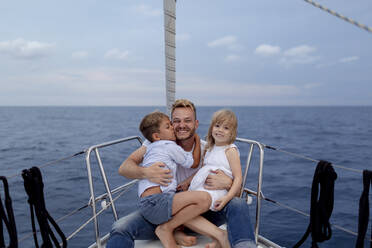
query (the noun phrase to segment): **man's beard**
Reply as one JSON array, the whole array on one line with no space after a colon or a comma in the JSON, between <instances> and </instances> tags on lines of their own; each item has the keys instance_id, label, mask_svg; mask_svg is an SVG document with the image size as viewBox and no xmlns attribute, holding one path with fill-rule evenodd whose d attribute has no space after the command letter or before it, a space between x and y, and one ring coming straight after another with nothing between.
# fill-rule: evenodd
<instances>
[{"instance_id":1,"label":"man's beard","mask_svg":"<svg viewBox=\"0 0 372 248\"><path fill-rule=\"evenodd\" d=\"M177 141L183 141L189 139L194 136L195 130L195 128L191 129L187 129L189 128L186 129L182 129L188 131L189 133L189 135L185 137L179 137L177 134L179 129L177 129L175 133Z\"/></svg>"}]
</instances>

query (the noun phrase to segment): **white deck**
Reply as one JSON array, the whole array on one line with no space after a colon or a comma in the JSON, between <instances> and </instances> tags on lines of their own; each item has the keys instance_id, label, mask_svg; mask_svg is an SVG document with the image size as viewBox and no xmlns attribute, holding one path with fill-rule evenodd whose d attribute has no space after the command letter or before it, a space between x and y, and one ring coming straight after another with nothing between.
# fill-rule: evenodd
<instances>
[{"instance_id":1,"label":"white deck","mask_svg":"<svg viewBox=\"0 0 372 248\"><path fill-rule=\"evenodd\" d=\"M142 248L161 248L163 247L160 241L158 240L136 240L135 243L135 247ZM284 248L280 246L263 237L259 235L258 240L259 241L258 248ZM211 239L205 236L198 235L197 238L197 244L193 246L190 246L190 248L204 248L206 244L212 241ZM106 234L101 240L101 241L103 245L101 246L105 247L107 245L105 245L110 234ZM97 247L96 243L95 243L88 247L91 248L95 248ZM225 228L224 224L221 228Z\"/></svg>"},{"instance_id":2,"label":"white deck","mask_svg":"<svg viewBox=\"0 0 372 248\"><path fill-rule=\"evenodd\" d=\"M136 240L135 243L135 247L142 248L161 248L163 247L160 241L158 240ZM258 248L284 248L280 246L261 236L259 236L259 241ZM206 244L211 242L213 241L209 238L205 236L198 235L197 238L197 244L193 246L188 246L191 248L204 248ZM103 243L107 242L108 235L107 235L102 239ZM88 248L93 248L97 247L95 244L91 246ZM226 225L222 225L221 228L226 229Z\"/></svg>"},{"instance_id":3,"label":"white deck","mask_svg":"<svg viewBox=\"0 0 372 248\"><path fill-rule=\"evenodd\" d=\"M138 247L143 248L141 247L148 248L161 248L163 247L160 241L158 240L153 240L151 241L135 241L135 247ZM207 237L203 236L198 236L197 239L197 245L193 246L189 246L191 247L198 248L204 248L206 244L212 241L212 240Z\"/></svg>"}]
</instances>

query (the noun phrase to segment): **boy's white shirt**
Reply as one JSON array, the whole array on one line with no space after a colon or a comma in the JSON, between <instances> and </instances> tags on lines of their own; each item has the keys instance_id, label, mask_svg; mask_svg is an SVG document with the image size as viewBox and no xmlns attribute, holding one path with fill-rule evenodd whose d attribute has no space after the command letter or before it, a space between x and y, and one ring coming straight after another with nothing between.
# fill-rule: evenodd
<instances>
[{"instance_id":1,"label":"boy's white shirt","mask_svg":"<svg viewBox=\"0 0 372 248\"><path fill-rule=\"evenodd\" d=\"M200 162L197 168L187 168L180 166L177 168L176 175L176 179L178 184L180 183L192 175L198 170L200 169L202 161L202 159L200 159ZM204 152L204 149L206 145L206 141L202 140L200 140L201 148L201 154L205 153ZM152 143L147 140L146 138L142 145L146 147ZM194 146L190 152L187 152L192 154L192 153L194 149Z\"/></svg>"},{"instance_id":2,"label":"boy's white shirt","mask_svg":"<svg viewBox=\"0 0 372 248\"><path fill-rule=\"evenodd\" d=\"M171 192L169 193L176 192L177 185L176 174L179 168L183 168L184 167L189 168L194 164L192 153L186 152L181 146L177 145L175 141L165 140L160 140L152 143L148 143L141 167L147 167L151 166L154 162L164 162L167 169L170 169L173 177L171 183L166 186L160 186L163 193ZM159 186L159 184L154 183L146 179L141 179L138 184L138 194L139 196L148 188L156 186Z\"/></svg>"}]
</instances>

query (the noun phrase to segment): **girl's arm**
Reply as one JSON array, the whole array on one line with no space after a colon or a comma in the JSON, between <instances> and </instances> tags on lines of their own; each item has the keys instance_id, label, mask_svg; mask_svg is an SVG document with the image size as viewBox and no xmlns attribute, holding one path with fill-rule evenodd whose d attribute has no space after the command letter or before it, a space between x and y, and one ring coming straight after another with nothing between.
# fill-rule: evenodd
<instances>
[{"instance_id":1,"label":"girl's arm","mask_svg":"<svg viewBox=\"0 0 372 248\"><path fill-rule=\"evenodd\" d=\"M239 153L237 149L238 148L230 148L225 151L227 159L229 163L232 172L233 178L232 186L231 187L227 194L216 201L214 206L217 211L219 211L234 197L240 192L242 184L242 174L240 160Z\"/></svg>"}]
</instances>

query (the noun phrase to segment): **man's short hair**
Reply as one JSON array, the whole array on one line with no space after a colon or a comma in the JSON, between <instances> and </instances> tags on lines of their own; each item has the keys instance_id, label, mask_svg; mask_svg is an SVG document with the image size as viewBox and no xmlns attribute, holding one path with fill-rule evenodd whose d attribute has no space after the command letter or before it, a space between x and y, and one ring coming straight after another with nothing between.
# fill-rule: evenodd
<instances>
[{"instance_id":1,"label":"man's short hair","mask_svg":"<svg viewBox=\"0 0 372 248\"><path fill-rule=\"evenodd\" d=\"M173 113L176 108L190 108L194 113L195 121L196 119L196 109L193 103L190 101L186 99L178 99L173 103L171 111L171 116L173 116Z\"/></svg>"},{"instance_id":2,"label":"man's short hair","mask_svg":"<svg viewBox=\"0 0 372 248\"><path fill-rule=\"evenodd\" d=\"M161 123L164 119L168 119L169 121L169 117L165 114L159 111L154 111L154 112L147 114L142 120L139 126L139 128L144 137L151 142L155 141L151 138L154 133L159 132L160 125Z\"/></svg>"}]
</instances>

